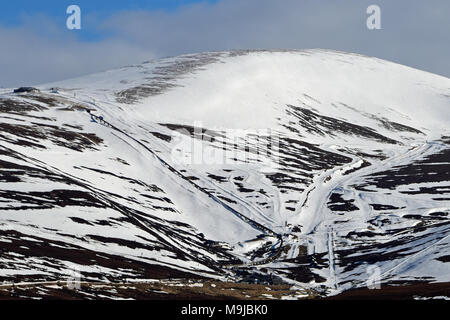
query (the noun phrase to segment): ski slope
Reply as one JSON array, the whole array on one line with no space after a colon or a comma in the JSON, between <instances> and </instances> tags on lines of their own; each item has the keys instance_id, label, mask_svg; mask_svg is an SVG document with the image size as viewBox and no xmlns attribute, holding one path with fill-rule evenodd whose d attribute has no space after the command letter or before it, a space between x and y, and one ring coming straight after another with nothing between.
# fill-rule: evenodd
<instances>
[{"instance_id":1,"label":"ski slope","mask_svg":"<svg viewBox=\"0 0 450 320\"><path fill-rule=\"evenodd\" d=\"M202 53L163 59L69 80L39 86L40 93L20 94L4 93L0 94L0 185L0 242L5 243L0 260L0 281L58 281L77 271L85 281L111 281L124 277L137 279L177 277L201 277L238 280L250 274L266 280L269 273L286 282L310 288L327 287L327 295L365 285L375 266L381 283L448 282L449 278L450 144L449 79L378 59L349 53L321 50L296 51L243 51Z\"/></svg>"}]
</instances>

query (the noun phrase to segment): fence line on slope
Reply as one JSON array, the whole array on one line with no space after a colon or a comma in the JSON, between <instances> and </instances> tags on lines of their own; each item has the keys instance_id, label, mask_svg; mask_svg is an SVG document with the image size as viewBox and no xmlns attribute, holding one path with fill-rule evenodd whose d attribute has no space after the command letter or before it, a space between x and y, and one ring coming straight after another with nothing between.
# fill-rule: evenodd
<instances>
[{"instance_id":1,"label":"fence line on slope","mask_svg":"<svg viewBox=\"0 0 450 320\"><path fill-rule=\"evenodd\" d=\"M271 262L280 256L283 246L283 240L281 235L244 215L228 205L221 200L210 192L189 179L178 170L172 166L158 155L150 148L129 134L118 128L112 124L106 121L102 118L91 113L91 117L98 121L102 125L103 125L123 134L137 143L149 152L154 156L168 169L175 174L181 178L186 181L198 190L203 193L207 195L207 196L243 221L248 224L255 229L260 231L265 234L269 234L276 237L280 240L280 245L276 252L270 257L263 260L263 261L251 263L249 264L257 265L266 263Z\"/></svg>"}]
</instances>

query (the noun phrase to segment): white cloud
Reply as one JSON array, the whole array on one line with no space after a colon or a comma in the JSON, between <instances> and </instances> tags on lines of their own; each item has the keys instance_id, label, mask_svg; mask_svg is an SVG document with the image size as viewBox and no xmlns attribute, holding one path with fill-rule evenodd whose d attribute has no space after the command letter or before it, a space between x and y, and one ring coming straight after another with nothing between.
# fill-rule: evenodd
<instances>
[{"instance_id":1,"label":"white cloud","mask_svg":"<svg viewBox=\"0 0 450 320\"><path fill-rule=\"evenodd\" d=\"M128 43L123 39L111 39L95 42L84 42L69 34L63 29L58 29L50 20L40 17L37 24L32 24L39 27L38 31L33 27L26 26L19 28L0 28L0 41L1 45L0 54L0 86L8 87L24 85L31 85L59 80L121 66L134 62L139 62L154 57L149 50L140 48L136 44Z\"/></svg>"},{"instance_id":2,"label":"white cloud","mask_svg":"<svg viewBox=\"0 0 450 320\"><path fill-rule=\"evenodd\" d=\"M366 9L374 0L345 0L341 1L329 0L279 0L223 0L215 4L199 4L186 7L173 13L136 11L122 12L104 21L101 26L104 30L113 31L117 37L129 39L143 47L153 51L160 55L174 55L185 53L217 50L263 48L326 48L360 53L390 60L444 75L450 76L450 62L447 58L450 54L450 20L448 16L450 9L450 0L436 0L431 3L426 1L396 0L380 0L374 1L382 8L382 30L371 31L366 28Z\"/></svg>"}]
</instances>

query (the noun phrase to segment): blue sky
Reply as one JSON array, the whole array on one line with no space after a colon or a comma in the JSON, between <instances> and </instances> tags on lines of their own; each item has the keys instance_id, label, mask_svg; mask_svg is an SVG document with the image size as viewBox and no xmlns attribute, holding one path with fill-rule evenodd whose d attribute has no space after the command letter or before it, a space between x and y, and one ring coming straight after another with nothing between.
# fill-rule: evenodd
<instances>
[{"instance_id":1,"label":"blue sky","mask_svg":"<svg viewBox=\"0 0 450 320\"><path fill-rule=\"evenodd\" d=\"M49 17L59 25L64 26L67 18L66 11L67 7L73 4L79 5L82 10L83 16L93 17L90 19L84 19L85 27L78 31L76 35L84 40L90 41L98 39L108 35L97 31L94 27L90 27L89 21L92 19L102 20L118 12L125 11L161 11L172 12L189 5L197 3L214 3L218 0L133 0L126 1L126 0L58 0L15 0L13 1L2 1L0 8L0 25L4 27L14 27L22 25L28 16L43 15Z\"/></svg>"},{"instance_id":2,"label":"blue sky","mask_svg":"<svg viewBox=\"0 0 450 320\"><path fill-rule=\"evenodd\" d=\"M79 6L88 13L96 12L102 15L106 15L123 10L161 10L172 11L189 4L206 2L213 3L217 0L205 0L201 1L197 0L123 0L68 0L16 0L12 1L1 1L0 20L2 24L13 25L21 23L21 15L25 14L29 14L43 13L64 22L64 15L66 8L70 5L75 4Z\"/></svg>"},{"instance_id":3,"label":"blue sky","mask_svg":"<svg viewBox=\"0 0 450 320\"><path fill-rule=\"evenodd\" d=\"M240 49L304 49L317 48L338 50L373 56L445 76L450 78L450 0L427 1L423 0L270 0L130 0L116 1L94 0L5 0L0 2L0 87L41 84L75 77L166 56L173 56L186 53ZM73 4L80 6L82 13L82 30L70 30L66 29L67 7ZM375 3L381 7L381 30L367 30L367 7Z\"/></svg>"}]
</instances>

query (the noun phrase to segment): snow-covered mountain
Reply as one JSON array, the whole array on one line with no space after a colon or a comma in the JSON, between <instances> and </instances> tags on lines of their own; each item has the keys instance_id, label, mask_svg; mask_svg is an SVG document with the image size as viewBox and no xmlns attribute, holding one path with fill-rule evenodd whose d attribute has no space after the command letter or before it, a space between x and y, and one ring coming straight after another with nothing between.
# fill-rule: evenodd
<instances>
[{"instance_id":1,"label":"snow-covered mountain","mask_svg":"<svg viewBox=\"0 0 450 320\"><path fill-rule=\"evenodd\" d=\"M0 91L0 281L30 282L62 280L77 274L84 281L122 281L126 279L207 278L237 281L249 278L272 279L332 294L373 283L450 282L450 79L378 59L334 51L307 50L303 51L239 51L196 54L158 60L39 87L40 92L15 94L8 90Z\"/></svg>"}]
</instances>

